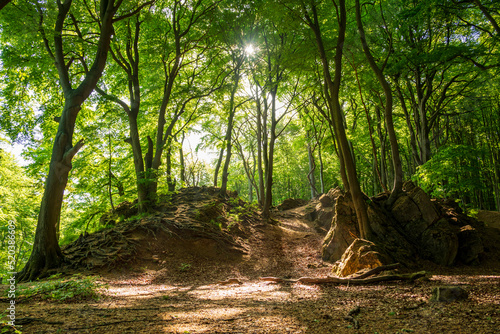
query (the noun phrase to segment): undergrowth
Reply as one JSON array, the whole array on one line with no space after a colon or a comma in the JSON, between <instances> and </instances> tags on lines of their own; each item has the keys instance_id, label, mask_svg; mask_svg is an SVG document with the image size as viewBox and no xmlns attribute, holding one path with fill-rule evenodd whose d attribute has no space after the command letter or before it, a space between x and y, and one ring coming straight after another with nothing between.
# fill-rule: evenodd
<instances>
[{"instance_id":1,"label":"undergrowth","mask_svg":"<svg viewBox=\"0 0 500 334\"><path fill-rule=\"evenodd\" d=\"M45 281L39 281L30 283L28 286L17 286L17 297L29 299L32 298L39 298L61 302L64 301L97 300L100 298L102 288L103 289L107 289L107 285L98 281L98 277L92 276L84 276L80 274L76 274L69 278L60 278L61 274L57 274L50 277Z\"/></svg>"}]
</instances>

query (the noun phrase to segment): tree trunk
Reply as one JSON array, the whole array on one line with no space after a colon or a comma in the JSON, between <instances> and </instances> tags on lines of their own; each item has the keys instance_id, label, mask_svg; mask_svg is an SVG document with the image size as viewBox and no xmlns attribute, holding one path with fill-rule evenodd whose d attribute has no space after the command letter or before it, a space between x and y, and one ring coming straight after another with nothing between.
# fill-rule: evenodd
<instances>
[{"instance_id":1,"label":"tree trunk","mask_svg":"<svg viewBox=\"0 0 500 334\"><path fill-rule=\"evenodd\" d=\"M171 142L168 143L168 147L166 150L166 166L167 182L168 192L172 192L175 190L175 186L176 182L174 177L172 175L172 153Z\"/></svg>"},{"instance_id":2,"label":"tree trunk","mask_svg":"<svg viewBox=\"0 0 500 334\"><path fill-rule=\"evenodd\" d=\"M257 188L259 205L263 208L265 194L264 179L263 167L262 154L263 149L262 128L262 115L260 98L258 90L260 86L256 85L256 94L255 98L257 107L257 115L256 119L257 123L257 129L256 133L257 141L257 158L258 180L258 190Z\"/></svg>"},{"instance_id":3,"label":"tree trunk","mask_svg":"<svg viewBox=\"0 0 500 334\"><path fill-rule=\"evenodd\" d=\"M223 145L220 151L218 159L216 165L214 173L214 187L217 187L218 185L218 176L219 172L222 162L224 154L225 147L224 146L225 143L223 143Z\"/></svg>"},{"instance_id":4,"label":"tree trunk","mask_svg":"<svg viewBox=\"0 0 500 334\"><path fill-rule=\"evenodd\" d=\"M48 274L48 270L59 267L63 263L64 258L57 241L56 226L60 218L63 196L68 180L69 173L72 167L72 159L84 144L82 140L73 146L73 136L76 120L82 105L96 86L105 66L113 28L112 24L114 14L118 8L112 0L108 1L101 14L101 31L97 47L97 51L93 65L79 86L75 90L71 86L69 68L65 62L63 46L63 29L65 20L70 10L72 1L68 0L63 3L58 3L58 13L55 26L53 59L57 68L61 85L64 93L65 102L53 146L50 165L40 209L33 248L30 258L18 277L19 281L29 281Z\"/></svg>"},{"instance_id":5,"label":"tree trunk","mask_svg":"<svg viewBox=\"0 0 500 334\"><path fill-rule=\"evenodd\" d=\"M324 164L323 166L321 143L318 143L318 157L320 165L320 181L321 193L325 193L324 171Z\"/></svg>"},{"instance_id":6,"label":"tree trunk","mask_svg":"<svg viewBox=\"0 0 500 334\"><path fill-rule=\"evenodd\" d=\"M186 172L184 156L183 149L183 144L185 137L184 131L182 135L182 140L180 144L179 152L180 168L180 179L182 183L182 186L185 186L186 180Z\"/></svg>"},{"instance_id":7,"label":"tree trunk","mask_svg":"<svg viewBox=\"0 0 500 334\"><path fill-rule=\"evenodd\" d=\"M243 57L241 55L240 59L236 59L235 66L235 73L233 79L233 87L231 91L229 105L229 115L226 133L225 139L226 143L226 157L223 169L222 176L220 193L221 197L226 195L228 178L228 172L232 151L232 136L234 121L234 117L236 112L235 101L235 95L239 85L240 75L240 67L243 61Z\"/></svg>"},{"instance_id":8,"label":"tree trunk","mask_svg":"<svg viewBox=\"0 0 500 334\"><path fill-rule=\"evenodd\" d=\"M310 186L311 198L312 199L317 196L317 191L315 186L316 182L314 171L315 171L316 167L314 160L313 152L310 144L308 141L307 147L308 151L309 171L308 175L307 176Z\"/></svg>"},{"instance_id":9,"label":"tree trunk","mask_svg":"<svg viewBox=\"0 0 500 334\"><path fill-rule=\"evenodd\" d=\"M393 105L393 99L392 90L383 73L383 69L380 69L376 63L372 55L366 40L365 32L363 27L361 15L360 1L356 0L356 19L364 53L368 62L384 91L385 97L385 121L391 147L391 151L394 173L394 182L392 191L387 203L390 208L402 191L403 177L402 165L401 162L398 145L393 123L392 111Z\"/></svg>"},{"instance_id":10,"label":"tree trunk","mask_svg":"<svg viewBox=\"0 0 500 334\"><path fill-rule=\"evenodd\" d=\"M330 67L323 43L315 4L311 3L314 20L308 19L316 38L316 42L323 67L323 72L327 88L327 98L330 109L330 116L336 130L335 134L337 137L340 152L342 155L349 184L349 189L352 197L360 232L361 237L369 240L371 236L371 230L367 212L366 203L357 178L354 162L349 146L343 122L343 117L339 100L339 94L341 82L342 58L342 53L345 39L346 25L346 15L345 0L338 1L339 22L339 26L334 63L335 71L333 80L330 73Z\"/></svg>"},{"instance_id":11,"label":"tree trunk","mask_svg":"<svg viewBox=\"0 0 500 334\"><path fill-rule=\"evenodd\" d=\"M276 138L276 128L277 124L276 117L276 105L277 83L271 92L271 125L269 143L269 149L268 154L264 154L267 156L266 181L265 187L266 189L264 205L263 210L263 216L269 219L270 215L270 211L272 204L272 196L273 174L274 154L274 150Z\"/></svg>"}]
</instances>

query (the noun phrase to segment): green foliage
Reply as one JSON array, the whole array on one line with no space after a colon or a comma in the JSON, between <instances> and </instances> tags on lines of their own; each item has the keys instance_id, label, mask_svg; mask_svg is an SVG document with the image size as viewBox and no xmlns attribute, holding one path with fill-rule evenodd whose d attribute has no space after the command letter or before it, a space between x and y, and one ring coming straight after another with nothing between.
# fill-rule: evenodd
<instances>
[{"instance_id":1,"label":"green foliage","mask_svg":"<svg viewBox=\"0 0 500 334\"><path fill-rule=\"evenodd\" d=\"M417 172L414 176L414 180L418 182L425 191L439 198L453 198L462 199L466 196L472 197L475 191L479 191L483 189L484 183L479 172L482 167L482 156L485 154L480 149L465 145L450 145L441 149L426 163L418 168Z\"/></svg>"},{"instance_id":2,"label":"green foliage","mask_svg":"<svg viewBox=\"0 0 500 334\"><path fill-rule=\"evenodd\" d=\"M192 264L188 263L181 263L181 264L179 268L180 271L185 272L190 270L192 266Z\"/></svg>"},{"instance_id":3,"label":"green foliage","mask_svg":"<svg viewBox=\"0 0 500 334\"><path fill-rule=\"evenodd\" d=\"M41 189L39 189L33 179L27 176L23 168L18 165L13 155L0 148L0 261L3 265L0 268L0 275L3 276L10 271L18 271L26 262L31 252L31 248L35 229L39 203L41 198ZM15 240L14 245L10 244L8 236L10 235L9 222L12 222L15 227ZM14 270L9 270L6 264L12 261L14 264ZM9 250L9 246L14 246L15 250L14 253Z\"/></svg>"},{"instance_id":4,"label":"green foliage","mask_svg":"<svg viewBox=\"0 0 500 334\"><path fill-rule=\"evenodd\" d=\"M100 282L98 277L92 276L83 276L79 274L75 274L70 278L60 278L60 274L57 274L50 277L45 281L38 281L30 283L24 286L22 285L18 285L17 293L19 298L25 298L29 299L37 297L60 302L71 300L98 300L100 297L100 291L107 288L107 285Z\"/></svg>"}]
</instances>

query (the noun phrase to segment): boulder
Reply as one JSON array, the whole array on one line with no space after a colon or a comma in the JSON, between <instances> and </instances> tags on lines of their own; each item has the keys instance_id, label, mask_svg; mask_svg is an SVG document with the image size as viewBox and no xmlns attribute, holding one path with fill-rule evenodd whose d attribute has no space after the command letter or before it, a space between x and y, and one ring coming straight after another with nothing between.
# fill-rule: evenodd
<instances>
[{"instance_id":1,"label":"boulder","mask_svg":"<svg viewBox=\"0 0 500 334\"><path fill-rule=\"evenodd\" d=\"M335 206L335 215L333 219L331 227L323 242L322 255L323 260L327 261L334 262L340 259L346 250L359 235L358 226L355 212L351 198L348 192L346 194L338 197Z\"/></svg>"},{"instance_id":2,"label":"boulder","mask_svg":"<svg viewBox=\"0 0 500 334\"><path fill-rule=\"evenodd\" d=\"M408 194L420 210L422 218L428 223L431 224L439 218L438 212L434 204L431 200L429 195L423 191L420 187L414 186L409 180L406 184L408 187L408 183L412 184L411 190L408 191Z\"/></svg>"},{"instance_id":3,"label":"boulder","mask_svg":"<svg viewBox=\"0 0 500 334\"><path fill-rule=\"evenodd\" d=\"M406 235L415 242L417 242L422 233L428 229L433 223L439 219L438 213L433 203L428 195L420 188L415 186L411 183L407 182L405 185L411 184L410 191L405 193L396 200L391 210L394 217L400 224Z\"/></svg>"},{"instance_id":4,"label":"boulder","mask_svg":"<svg viewBox=\"0 0 500 334\"><path fill-rule=\"evenodd\" d=\"M319 230L330 230L335 213L335 204L339 196L343 195L343 192L339 187L329 190L327 194L324 194L319 197L318 202L313 213L309 213L309 218L313 218L310 220L315 222Z\"/></svg>"},{"instance_id":5,"label":"boulder","mask_svg":"<svg viewBox=\"0 0 500 334\"><path fill-rule=\"evenodd\" d=\"M452 228L446 219L441 219L423 232L419 241L419 252L422 257L438 264L447 266L452 265L455 260L458 250L458 238L455 229Z\"/></svg>"},{"instance_id":6,"label":"boulder","mask_svg":"<svg viewBox=\"0 0 500 334\"><path fill-rule=\"evenodd\" d=\"M332 205L334 205L338 197L344 194L344 191L340 188L338 187L330 189L327 193L327 196L331 198L332 200Z\"/></svg>"},{"instance_id":7,"label":"boulder","mask_svg":"<svg viewBox=\"0 0 500 334\"><path fill-rule=\"evenodd\" d=\"M385 209L383 205L378 205L376 202L369 205L367 212L373 234L373 241L379 246L383 248L386 254L391 254L393 262L400 263L407 266L411 266L415 259L417 252L416 247L408 241L404 234L401 233L397 230L398 224L390 214Z\"/></svg>"},{"instance_id":8,"label":"boulder","mask_svg":"<svg viewBox=\"0 0 500 334\"><path fill-rule=\"evenodd\" d=\"M458 286L445 286L443 287L437 287L432 290L432 295L430 299L431 302L451 302L460 300L464 300L468 298L468 293L462 287Z\"/></svg>"},{"instance_id":9,"label":"boulder","mask_svg":"<svg viewBox=\"0 0 500 334\"><path fill-rule=\"evenodd\" d=\"M465 264L470 265L479 265L479 255L483 253L484 249L483 242L478 231L470 225L465 225L467 226L463 226L457 234L459 246L458 251L458 259Z\"/></svg>"},{"instance_id":10,"label":"boulder","mask_svg":"<svg viewBox=\"0 0 500 334\"><path fill-rule=\"evenodd\" d=\"M285 199L281 204L277 206L277 209L281 211L293 209L304 205L307 204L307 201L302 199L298 199L290 198L289 199Z\"/></svg>"},{"instance_id":11,"label":"boulder","mask_svg":"<svg viewBox=\"0 0 500 334\"><path fill-rule=\"evenodd\" d=\"M384 251L372 242L361 239L355 239L352 243L346 250L342 256L342 258L334 264L332 271L336 276L345 277L353 274L365 269L372 269L380 266L389 264L391 261L389 256L384 253Z\"/></svg>"},{"instance_id":12,"label":"boulder","mask_svg":"<svg viewBox=\"0 0 500 334\"><path fill-rule=\"evenodd\" d=\"M323 194L319 197L319 201L322 207L332 207L334 204L333 199L329 196L327 194Z\"/></svg>"},{"instance_id":13,"label":"boulder","mask_svg":"<svg viewBox=\"0 0 500 334\"><path fill-rule=\"evenodd\" d=\"M316 210L317 214L316 215L315 222L320 229L326 229L327 231L330 230L335 213L335 209L332 207L322 207L320 210Z\"/></svg>"}]
</instances>

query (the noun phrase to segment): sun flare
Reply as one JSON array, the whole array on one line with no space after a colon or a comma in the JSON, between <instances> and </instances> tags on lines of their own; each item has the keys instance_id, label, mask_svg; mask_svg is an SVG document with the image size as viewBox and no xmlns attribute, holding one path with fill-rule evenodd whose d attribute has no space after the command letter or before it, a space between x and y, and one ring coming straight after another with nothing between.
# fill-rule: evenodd
<instances>
[{"instance_id":1,"label":"sun flare","mask_svg":"<svg viewBox=\"0 0 500 334\"><path fill-rule=\"evenodd\" d=\"M245 47L245 53L250 56L254 54L256 50L252 44L250 44Z\"/></svg>"}]
</instances>

